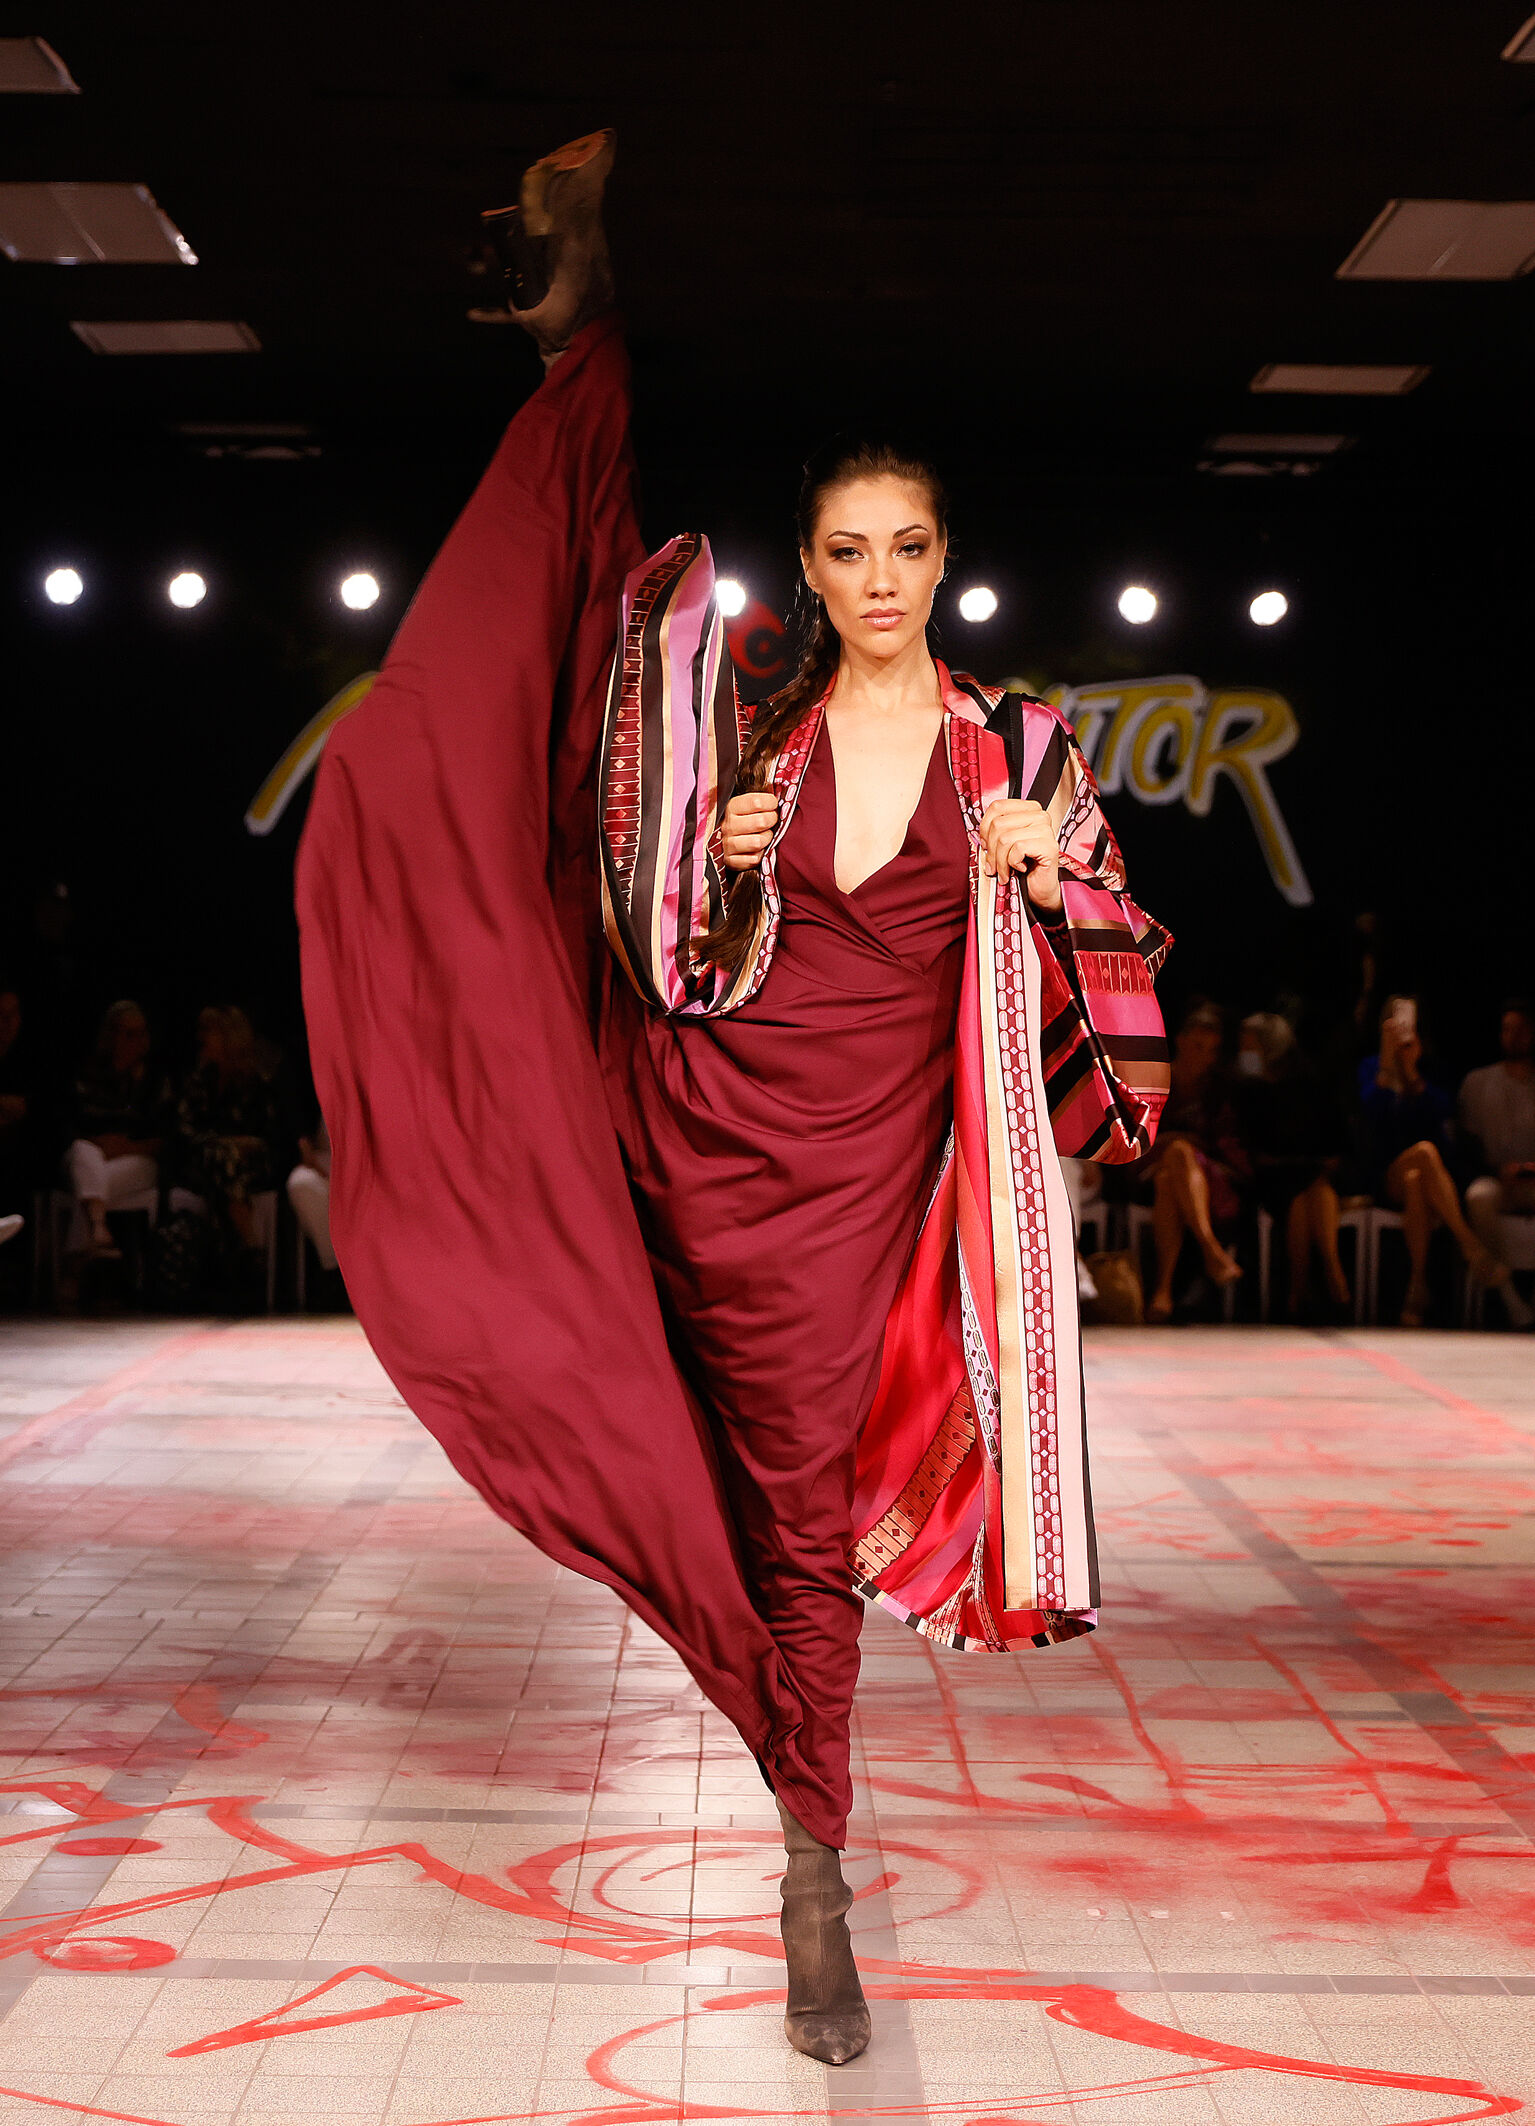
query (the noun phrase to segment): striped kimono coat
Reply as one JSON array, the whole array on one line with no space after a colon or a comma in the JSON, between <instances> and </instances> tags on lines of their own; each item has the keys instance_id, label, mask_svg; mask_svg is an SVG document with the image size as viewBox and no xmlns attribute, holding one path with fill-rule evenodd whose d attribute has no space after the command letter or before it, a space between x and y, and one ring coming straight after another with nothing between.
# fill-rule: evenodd
<instances>
[{"instance_id":1,"label":"striped kimono coat","mask_svg":"<svg viewBox=\"0 0 1535 2126\"><path fill-rule=\"evenodd\" d=\"M878 1391L860 1440L850 1567L859 1592L948 1647L1001 1650L1071 1638L1094 1627L1098 1590L1085 1433L1073 1224L1058 1157L1130 1162L1150 1149L1167 1089L1166 1047L1152 979L1172 940L1126 895L1120 853L1100 810L1093 777L1065 719L1047 705L1003 694L940 667L947 761L971 839L971 904L955 1046L952 1129L906 1275L888 1319ZM604 923L612 951L640 997L664 1012L710 1017L739 1009L769 978L781 914L775 862L824 713L817 703L771 764L778 823L761 865L762 903L754 939L737 971L699 961L692 941L722 914L730 886L717 833L750 728L738 705L706 540L691 534L675 539L628 577L603 737L600 794ZM987 805L1011 792L1043 804L1060 837L1063 911L1042 920L1017 879L1001 883L981 866L979 824Z\"/></svg>"}]
</instances>

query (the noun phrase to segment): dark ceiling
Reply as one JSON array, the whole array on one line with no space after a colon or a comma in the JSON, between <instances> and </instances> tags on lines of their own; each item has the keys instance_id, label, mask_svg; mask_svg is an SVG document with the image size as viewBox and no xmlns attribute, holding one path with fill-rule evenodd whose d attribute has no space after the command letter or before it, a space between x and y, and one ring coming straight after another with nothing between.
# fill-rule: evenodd
<instances>
[{"instance_id":1,"label":"dark ceiling","mask_svg":"<svg viewBox=\"0 0 1535 2126\"><path fill-rule=\"evenodd\" d=\"M610 222L651 423L676 463L717 467L727 434L742 480L844 417L917 418L988 478L1115 470L1187 473L1218 430L1343 428L1361 438L1344 479L1507 466L1531 441L1532 285L1339 283L1333 272L1389 196L1524 197L1535 187L1535 68L1500 61L1525 0L940 0L875 8L475 4L212 7L46 0L13 26L48 36L81 84L80 97L6 97L0 177L144 181L200 254L198 267L4 267L12 419L50 449L176 448L167 422L240 419L310 423L324 445L397 461L500 413L536 374L511 332L467 319L488 285L471 274L477 210L510 198L522 163L569 135L607 121L621 134ZM239 317L261 336L259 356L128 358L92 356L67 331L70 318ZM1430 362L1434 374L1411 399L1377 402L1252 398L1249 378L1268 360Z\"/></svg>"}]
</instances>

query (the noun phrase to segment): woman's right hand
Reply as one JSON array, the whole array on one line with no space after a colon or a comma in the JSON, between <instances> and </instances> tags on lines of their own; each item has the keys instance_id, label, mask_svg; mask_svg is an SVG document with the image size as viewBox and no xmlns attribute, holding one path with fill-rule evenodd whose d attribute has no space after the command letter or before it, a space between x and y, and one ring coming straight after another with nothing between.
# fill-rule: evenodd
<instances>
[{"instance_id":1,"label":"woman's right hand","mask_svg":"<svg viewBox=\"0 0 1535 2126\"><path fill-rule=\"evenodd\" d=\"M727 805L720 824L721 841L725 864L734 871L757 868L772 838L778 818L778 799L770 792L748 792L733 797Z\"/></svg>"}]
</instances>

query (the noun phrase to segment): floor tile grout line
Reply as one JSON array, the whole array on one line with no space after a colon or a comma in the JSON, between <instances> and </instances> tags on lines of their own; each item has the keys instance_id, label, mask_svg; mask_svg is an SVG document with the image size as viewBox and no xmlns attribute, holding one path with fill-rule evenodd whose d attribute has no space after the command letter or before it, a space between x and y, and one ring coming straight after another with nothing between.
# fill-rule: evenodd
<instances>
[{"instance_id":1,"label":"floor tile grout line","mask_svg":"<svg viewBox=\"0 0 1535 2126\"><path fill-rule=\"evenodd\" d=\"M1501 1811L1525 1838L1535 1842L1535 1782L1519 1759L1509 1753L1485 1727L1443 1691L1423 1687L1422 1678L1389 1649L1363 1636L1355 1609L1322 1572L1264 1524L1231 1487L1182 1450L1173 1434L1164 1428L1145 1427L1141 1436L1156 1447L1165 1467L1194 1494L1223 1527L1281 1582L1299 1607L1328 1627L1334 1646L1345 1652L1381 1686L1427 1737L1449 1754L1491 1805ZM1497 1774L1509 1783L1500 1787Z\"/></svg>"}]
</instances>

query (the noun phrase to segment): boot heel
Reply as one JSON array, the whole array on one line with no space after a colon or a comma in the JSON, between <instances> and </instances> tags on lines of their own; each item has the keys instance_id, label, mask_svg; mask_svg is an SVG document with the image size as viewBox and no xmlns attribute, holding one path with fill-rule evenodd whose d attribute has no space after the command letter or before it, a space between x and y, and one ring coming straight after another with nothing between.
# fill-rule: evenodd
<instances>
[{"instance_id":1,"label":"boot heel","mask_svg":"<svg viewBox=\"0 0 1535 2126\"><path fill-rule=\"evenodd\" d=\"M521 207L516 205L498 210L485 210L481 215L482 227L494 250L505 277L510 307L523 311L534 309L549 293L547 236L530 236L525 227Z\"/></svg>"}]
</instances>

